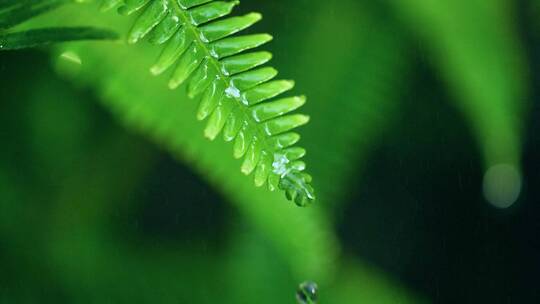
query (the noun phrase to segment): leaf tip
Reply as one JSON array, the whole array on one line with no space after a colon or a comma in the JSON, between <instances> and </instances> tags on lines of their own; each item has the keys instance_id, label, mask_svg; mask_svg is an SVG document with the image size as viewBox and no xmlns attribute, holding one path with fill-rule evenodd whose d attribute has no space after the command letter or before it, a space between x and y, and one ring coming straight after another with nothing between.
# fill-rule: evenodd
<instances>
[{"instance_id":1,"label":"leaf tip","mask_svg":"<svg viewBox=\"0 0 540 304\"><path fill-rule=\"evenodd\" d=\"M311 119L309 115L302 114L298 114L297 113L296 118L297 116L298 126L302 126L308 123L309 123L310 119Z\"/></svg>"},{"instance_id":2,"label":"leaf tip","mask_svg":"<svg viewBox=\"0 0 540 304\"><path fill-rule=\"evenodd\" d=\"M164 70L160 67L156 65L152 66L149 70L152 75L156 76L160 75L163 71Z\"/></svg>"},{"instance_id":3,"label":"leaf tip","mask_svg":"<svg viewBox=\"0 0 540 304\"><path fill-rule=\"evenodd\" d=\"M261 13L255 12L251 12L253 13L249 13L248 16L253 22L256 22L262 20L263 16Z\"/></svg>"},{"instance_id":4,"label":"leaf tip","mask_svg":"<svg viewBox=\"0 0 540 304\"><path fill-rule=\"evenodd\" d=\"M127 40L127 43L131 45L132 45L136 44L139 40L139 38L138 37L134 35L130 35Z\"/></svg>"},{"instance_id":5,"label":"leaf tip","mask_svg":"<svg viewBox=\"0 0 540 304\"><path fill-rule=\"evenodd\" d=\"M180 82L174 80L170 80L168 83L168 88L172 90L173 90L179 87L181 83L178 83Z\"/></svg>"}]
</instances>

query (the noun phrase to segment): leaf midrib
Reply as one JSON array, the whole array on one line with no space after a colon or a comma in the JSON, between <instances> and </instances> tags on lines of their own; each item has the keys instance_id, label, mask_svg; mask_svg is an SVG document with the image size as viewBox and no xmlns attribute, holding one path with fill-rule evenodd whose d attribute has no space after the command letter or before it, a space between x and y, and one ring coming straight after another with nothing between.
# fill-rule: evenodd
<instances>
[{"instance_id":1,"label":"leaf midrib","mask_svg":"<svg viewBox=\"0 0 540 304\"><path fill-rule=\"evenodd\" d=\"M177 15L182 21L187 30L190 31L194 38L194 42L203 50L205 57L214 67L218 74L220 80L225 84L225 88L229 88L232 83L231 77L223 73L219 61L213 56L211 51L207 48L207 43L202 40L200 35L201 33L198 27L192 24L187 12L178 5L175 1L167 0L174 5L173 6ZM227 96L235 101L235 107L239 108L247 123L249 128L256 131L256 140L260 140L263 147L261 151L267 151L272 158L271 161L273 165L274 159L274 155L277 151L268 143L267 138L270 137L263 129L259 123L250 115L249 106L244 105L244 104L240 98ZM241 96L244 92L242 90L238 89ZM248 146L245 153L249 152L250 146ZM272 165L270 174L274 174Z\"/></svg>"}]
</instances>

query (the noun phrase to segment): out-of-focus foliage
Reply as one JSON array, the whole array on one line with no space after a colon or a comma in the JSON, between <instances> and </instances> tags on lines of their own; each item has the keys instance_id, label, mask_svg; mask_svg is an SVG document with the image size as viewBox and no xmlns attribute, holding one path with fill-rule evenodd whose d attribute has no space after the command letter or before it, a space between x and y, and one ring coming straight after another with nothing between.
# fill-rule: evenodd
<instances>
[{"instance_id":1,"label":"out-of-focus foliage","mask_svg":"<svg viewBox=\"0 0 540 304\"><path fill-rule=\"evenodd\" d=\"M102 30L86 27L71 27L69 28L52 28L28 30L21 32L14 33L0 34L0 49L5 50L15 50L40 46L55 43L68 41L81 40L115 39L117 36L113 33L106 30Z\"/></svg>"},{"instance_id":2,"label":"out-of-focus foliage","mask_svg":"<svg viewBox=\"0 0 540 304\"><path fill-rule=\"evenodd\" d=\"M117 39L117 35L113 31L89 27L64 27L58 26L47 28L32 29L21 31L13 31L12 28L32 18L53 10L71 1L61 0L4 0L0 2L0 50L14 50L40 46L50 44L56 42L61 42L79 40Z\"/></svg>"},{"instance_id":3,"label":"out-of-focus foliage","mask_svg":"<svg viewBox=\"0 0 540 304\"><path fill-rule=\"evenodd\" d=\"M431 58L447 82L451 93L462 112L468 120L484 158L485 167L487 171L484 180L484 195L494 205L503 208L511 205L516 201L521 190L521 161L525 115L527 110L528 75L522 43L518 37L518 27L515 21L517 7L513 1L503 0L490 1L476 0L439 1L419 0L409 1L395 0L391 2L410 29L431 49Z\"/></svg>"},{"instance_id":4,"label":"out-of-focus foliage","mask_svg":"<svg viewBox=\"0 0 540 304\"><path fill-rule=\"evenodd\" d=\"M524 115L526 108L527 71L523 50L515 21L517 8L514 1L502 0L489 1L477 0L438 1L422 0L393 0L392 2L405 21L432 51L433 60L448 83L451 93L471 125L484 156L486 165L491 166L503 163L519 167L520 163Z\"/></svg>"},{"instance_id":5,"label":"out-of-focus foliage","mask_svg":"<svg viewBox=\"0 0 540 304\"><path fill-rule=\"evenodd\" d=\"M486 169L500 163L520 168L528 82L525 53L521 47L511 1L497 1L489 5L479 1L338 1L246 1L240 8L244 13L257 9L267 16L258 26L275 34L277 39L269 47L276 56L275 63L285 77L297 79L299 88L311 97L304 109L313 119L303 131L303 142L310 153L306 156L319 194L317 203L306 210L292 206L281 195L256 188L238 172L239 162L230 157L230 146L225 143L210 143L202 137L204 126L193 121L198 104L187 97L186 87L170 91L165 76L153 77L147 71L161 51L143 43L133 46L118 42L78 43L57 46L50 52L57 77L40 61L26 63L42 67L32 73L17 69L18 62L41 56L31 53L1 55L2 68L13 74L14 82L3 86L0 96L8 111L2 111L2 136L6 147L0 154L0 264L5 274L0 281L0 302L22 302L205 303L293 303L295 290L300 281L313 280L319 284L321 303L397 303L438 302L442 299L425 297L420 290L408 289L413 284L371 264L375 262L354 255L347 240L336 232L344 209L363 201L350 201L350 193L362 187L369 159L389 134L408 127L397 122L414 121L416 117L403 117L404 99L414 99L416 92L409 92L419 48L432 70L444 80L450 100L455 100L475 136ZM97 5L73 4L29 23L29 28L61 24L66 26L93 25L127 33L135 18L98 13ZM184 165L182 178L169 180L168 171L179 166L164 160L161 151L134 135L128 135L112 123L117 120L131 132L141 135ZM92 104L96 98L114 118ZM167 221L172 215L174 231L168 231ZM387 248L399 257L400 248ZM426 267L418 256L418 267ZM355 229L366 227L359 221ZM400 225L393 222L379 226Z\"/></svg>"}]
</instances>

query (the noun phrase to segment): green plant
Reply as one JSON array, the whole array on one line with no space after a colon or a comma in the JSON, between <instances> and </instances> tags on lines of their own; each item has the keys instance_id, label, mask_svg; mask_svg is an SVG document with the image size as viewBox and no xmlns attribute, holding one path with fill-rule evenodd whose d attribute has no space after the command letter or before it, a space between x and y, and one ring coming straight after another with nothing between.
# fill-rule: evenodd
<instances>
[{"instance_id":1,"label":"green plant","mask_svg":"<svg viewBox=\"0 0 540 304\"><path fill-rule=\"evenodd\" d=\"M300 114L290 114L305 104L305 96L277 98L294 87L294 80L274 80L278 71L271 67L261 67L273 57L269 52L246 52L267 43L273 38L267 34L257 34L238 36L233 35L251 26L263 17L257 13L251 13L244 16L224 19L239 2L235 1L187 0L176 1L168 0L149 1L145 0L107 0L102 3L103 12L118 7L119 14L130 15L141 11L128 36L128 43L135 43L149 35L151 44L164 45L161 56L151 69L152 74L159 75L174 66L174 71L169 81L169 88L174 89L187 82L187 93L190 98L202 96L197 114L199 120L209 119L203 135L213 141L221 132L225 141L234 141L234 158L245 158L240 170L247 175L254 173L254 184L259 187L267 184L271 192L279 188L285 191L287 198L294 201L298 206L305 206L315 198L310 175L304 172L306 165L301 159L306 153L305 149L294 145L300 140L300 135L292 130L307 123L310 117ZM114 38L109 32L85 28L59 28L53 29L30 30L0 37L0 44L7 49L23 48L50 42L94 38ZM25 3L5 1L4 13L14 17L6 18L4 23L11 26L29 17L57 7L66 1L29 0Z\"/></svg>"},{"instance_id":2,"label":"green plant","mask_svg":"<svg viewBox=\"0 0 540 304\"><path fill-rule=\"evenodd\" d=\"M411 84L410 75L417 54L405 33L409 28L429 47L421 50L441 61L433 60L433 68L441 73L463 100L463 111L476 128L486 167L505 162L519 167L519 130L513 126L513 119L519 119L519 103L506 104L518 98L509 89L514 81L507 68L498 64L513 56L513 50L485 56L475 50L505 47L499 36L484 35L485 30L471 31L472 38L451 31L455 19L442 13L454 12L472 26L467 16L481 16L483 28L495 29L497 24L507 24L503 16L486 11L495 6L470 6L466 0L437 5L420 0L409 3L395 1L382 5L373 1L247 2L258 10L275 6L273 32L280 33L278 43L269 46L273 53L287 54L278 64L283 73L303 80L298 82L304 92L310 92L310 102L304 108L315 118L302 133L302 143L310 153L306 156L320 203L307 210L284 204L282 194L255 187L238 172L239 161L230 157L230 145L222 141L210 142L200 136L204 126L193 120L201 107L188 97L204 99L206 85L210 88L218 81L226 103L212 105L219 111L237 113L235 124L260 105L250 106L237 102L230 80L239 74L212 80L227 59L189 52L190 49L208 49L213 42L198 38L208 25L232 35L261 19L257 13L226 19L235 4L209 0L191 8L173 1L105 1L102 10L121 7L122 18L116 12L98 13L97 5L64 5L52 14L42 15L14 30L85 24L129 34L115 42L59 44L47 50L66 86L80 86L96 95L103 106L129 130L134 131L169 152L188 166L232 204L249 226L250 236L234 231L235 249L227 248L212 257L198 257L199 252L183 244L166 248L164 252L133 253L127 240L111 231L103 219L112 214L124 214L138 207L123 196L140 186L136 181L150 165L142 152L130 153L138 147L121 142L121 135L103 143L104 149L86 149L85 165L94 169L94 162L101 164L94 175L70 171L74 181L53 192L49 208L54 216L43 217L43 224L37 225L31 216L25 222L30 236L33 226L53 226L40 250L55 252L42 260L64 275L59 281L68 282L73 289L86 289L86 293L116 285L115 296L134 303L142 293L160 303L162 299L152 291L160 288L187 295L193 303L211 303L206 295L198 295L191 288L219 284L221 278L229 283L224 289L232 294L211 293L224 303L239 303L251 298L262 303L284 302L293 298L283 291L307 279L319 282L323 303L367 303L415 302L419 297L409 297L397 284L350 255L347 247L341 249L333 227L339 223L348 188L362 188L365 164L384 135L397 129L408 130L412 105L399 99ZM184 37L174 35L183 27L181 15L210 4L221 3L226 8L221 18L202 25L190 25ZM19 184L0 170L3 191L12 197L31 197L26 183ZM202 112L208 121L206 134L212 140L220 131L226 135L228 121ZM13 236L21 211L3 212L0 232ZM157 279L144 288L133 288L141 272ZM232 56L263 61L270 60L270 53L260 52ZM198 272L177 287L178 269ZM414 113L435 109L424 107L436 99L432 96L414 105ZM41 104L33 112L42 122L50 111L47 104ZM403 19L408 28L388 17L389 7ZM73 229L63 229L71 223L73 213L82 225ZM472 81L475 72L492 72L478 82ZM37 212L29 206L12 203L30 215ZM70 100L56 91L49 99ZM248 66L244 73L255 73L261 66ZM292 86L292 81L278 81L278 88ZM92 155L113 155L102 163ZM58 121L74 121L68 111ZM59 167L59 160L50 157L50 167ZM265 289L267 297L259 300L258 290ZM234 266L228 265L225 256L233 256ZM283 263L267 263L271 259L283 259ZM433 11L442 14L444 18L433 18ZM165 69L173 74L153 77L151 74L165 74ZM255 121L250 126L260 128L263 123ZM286 111L291 105L285 102L280 111ZM267 35L254 35L263 43ZM509 80L507 88L496 80ZM36 100L43 98L39 90L35 90ZM478 59L492 58L495 65ZM478 42L479 47L467 43L468 39ZM272 279L262 278L261 273L271 274ZM135 43L147 37L151 43ZM185 42L175 50L171 44ZM259 240L253 244L244 240L252 238ZM178 70L174 65L185 65L186 69ZM296 96L299 107L305 100ZM501 113L517 114L501 118ZM47 89L48 79L40 80ZM206 278L219 272L219 278ZM416 21L427 24L416 28ZM446 57L459 64L448 64ZM247 283L256 291L246 290ZM71 128L60 123L57 128Z\"/></svg>"}]
</instances>

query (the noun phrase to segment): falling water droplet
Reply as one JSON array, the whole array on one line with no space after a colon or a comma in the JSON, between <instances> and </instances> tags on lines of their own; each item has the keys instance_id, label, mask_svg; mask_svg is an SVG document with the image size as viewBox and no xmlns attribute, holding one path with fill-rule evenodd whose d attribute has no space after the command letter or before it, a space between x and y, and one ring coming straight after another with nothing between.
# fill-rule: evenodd
<instances>
[{"instance_id":1,"label":"falling water droplet","mask_svg":"<svg viewBox=\"0 0 540 304\"><path fill-rule=\"evenodd\" d=\"M296 293L296 298L298 303L301 304L316 304L318 299L318 287L316 283L315 282L311 282L307 281L309 282L304 282L300 284Z\"/></svg>"}]
</instances>

